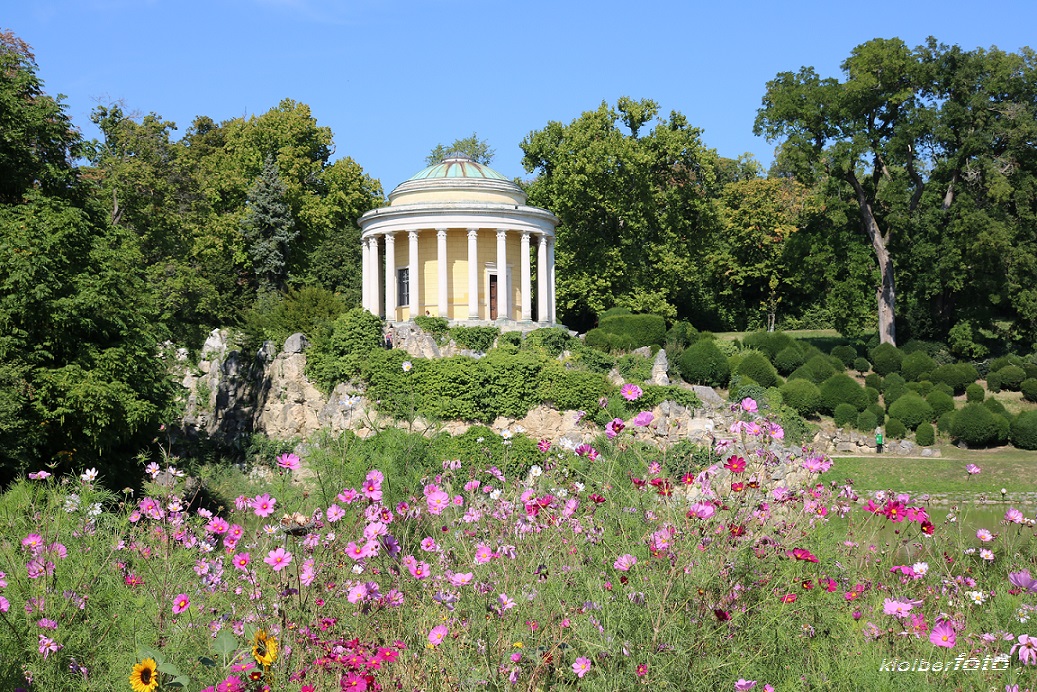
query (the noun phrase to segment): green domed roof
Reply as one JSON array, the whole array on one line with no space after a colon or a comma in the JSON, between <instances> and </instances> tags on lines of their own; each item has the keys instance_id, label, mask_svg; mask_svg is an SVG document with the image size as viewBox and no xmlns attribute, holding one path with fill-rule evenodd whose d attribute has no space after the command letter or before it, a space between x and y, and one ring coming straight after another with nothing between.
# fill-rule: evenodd
<instances>
[{"instance_id":1,"label":"green domed roof","mask_svg":"<svg viewBox=\"0 0 1037 692\"><path fill-rule=\"evenodd\" d=\"M422 180L460 178L497 180L508 181L506 177L494 170L463 155L450 155L438 163L422 170L409 178L410 181Z\"/></svg>"}]
</instances>

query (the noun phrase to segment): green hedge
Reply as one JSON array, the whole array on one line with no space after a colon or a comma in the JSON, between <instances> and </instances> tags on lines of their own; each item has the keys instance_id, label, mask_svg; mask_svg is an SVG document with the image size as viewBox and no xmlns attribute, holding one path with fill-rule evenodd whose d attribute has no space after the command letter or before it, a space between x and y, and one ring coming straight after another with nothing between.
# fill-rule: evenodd
<instances>
[{"instance_id":1,"label":"green hedge","mask_svg":"<svg viewBox=\"0 0 1037 692\"><path fill-rule=\"evenodd\" d=\"M959 395L964 394L967 385L977 380L979 376L975 367L970 364L964 363L959 363L948 365L940 365L931 372L929 378L934 383L945 383L953 389L955 395Z\"/></svg>"},{"instance_id":2,"label":"green hedge","mask_svg":"<svg viewBox=\"0 0 1037 692\"><path fill-rule=\"evenodd\" d=\"M854 347L850 345L842 345L834 347L831 351L831 355L837 358L848 368L852 367L858 357L858 353Z\"/></svg>"},{"instance_id":3,"label":"green hedge","mask_svg":"<svg viewBox=\"0 0 1037 692\"><path fill-rule=\"evenodd\" d=\"M896 400L888 409L890 417L898 419L909 429L916 429L920 423L932 421L934 412L930 404L918 394L914 392L908 392Z\"/></svg>"},{"instance_id":4,"label":"green hedge","mask_svg":"<svg viewBox=\"0 0 1037 692\"><path fill-rule=\"evenodd\" d=\"M1024 369L1017 365L1009 365L995 372L1000 380L1001 388L1011 391L1019 391L1021 383L1026 377L1026 373Z\"/></svg>"},{"instance_id":5,"label":"green hedge","mask_svg":"<svg viewBox=\"0 0 1037 692\"><path fill-rule=\"evenodd\" d=\"M743 347L756 349L766 354L768 358L773 361L778 353L788 348L798 348L799 345L797 341L785 333L776 331L776 332L757 331L748 334L743 337L742 342Z\"/></svg>"},{"instance_id":6,"label":"green hedge","mask_svg":"<svg viewBox=\"0 0 1037 692\"><path fill-rule=\"evenodd\" d=\"M927 422L923 422L917 427L915 433L916 443L921 446L927 447L935 444L935 430L932 424Z\"/></svg>"},{"instance_id":7,"label":"green hedge","mask_svg":"<svg viewBox=\"0 0 1037 692\"><path fill-rule=\"evenodd\" d=\"M486 352L491 349L500 334L500 330L496 327L488 326L458 326L449 330L449 335L459 346L476 352Z\"/></svg>"},{"instance_id":8,"label":"green hedge","mask_svg":"<svg viewBox=\"0 0 1037 692\"><path fill-rule=\"evenodd\" d=\"M805 362L804 354L798 347L790 346L779 352L773 359L774 365L778 372L785 376L788 376L802 366Z\"/></svg>"},{"instance_id":9,"label":"green hedge","mask_svg":"<svg viewBox=\"0 0 1037 692\"><path fill-rule=\"evenodd\" d=\"M524 339L523 345L530 348L541 350L552 357L556 357L566 350L574 351L581 345L578 339L572 336L567 329L556 327L532 330Z\"/></svg>"},{"instance_id":10,"label":"green hedge","mask_svg":"<svg viewBox=\"0 0 1037 692\"><path fill-rule=\"evenodd\" d=\"M597 328L590 330L585 337L585 343L590 346L604 350L631 350L644 346L664 346L666 339L666 329L665 318L659 315L641 314L616 314L601 317Z\"/></svg>"},{"instance_id":11,"label":"green hedge","mask_svg":"<svg viewBox=\"0 0 1037 692\"><path fill-rule=\"evenodd\" d=\"M936 362L924 351L916 351L904 357L901 363L900 370L901 375L909 382L927 379L929 375L937 366Z\"/></svg>"},{"instance_id":12,"label":"green hedge","mask_svg":"<svg viewBox=\"0 0 1037 692\"><path fill-rule=\"evenodd\" d=\"M779 377L774 367L765 355L759 352L752 351L746 354L738 365L735 371L738 374L749 377L766 389L778 384Z\"/></svg>"},{"instance_id":13,"label":"green hedge","mask_svg":"<svg viewBox=\"0 0 1037 692\"><path fill-rule=\"evenodd\" d=\"M858 411L864 410L869 404L866 392L853 378L845 374L836 374L827 379L820 387L821 397L820 409L824 412L832 414L839 403L850 403Z\"/></svg>"},{"instance_id":14,"label":"green hedge","mask_svg":"<svg viewBox=\"0 0 1037 692\"><path fill-rule=\"evenodd\" d=\"M856 422L856 427L858 431L869 433L873 432L879 426L879 422L878 418L874 412L870 410L865 410L858 414Z\"/></svg>"},{"instance_id":15,"label":"green hedge","mask_svg":"<svg viewBox=\"0 0 1037 692\"><path fill-rule=\"evenodd\" d=\"M677 361L680 374L685 381L696 384L722 388L727 386L730 379L730 368L726 357L713 340L708 339L697 342L683 352Z\"/></svg>"},{"instance_id":16,"label":"green hedge","mask_svg":"<svg viewBox=\"0 0 1037 692\"><path fill-rule=\"evenodd\" d=\"M965 394L967 403L982 403L985 398L985 391L982 385L974 382L966 386Z\"/></svg>"},{"instance_id":17,"label":"green hedge","mask_svg":"<svg viewBox=\"0 0 1037 692\"><path fill-rule=\"evenodd\" d=\"M1037 450L1037 411L1027 411L1018 415L1011 424L1010 429L1010 438L1013 445L1020 449L1033 450Z\"/></svg>"},{"instance_id":18,"label":"green hedge","mask_svg":"<svg viewBox=\"0 0 1037 692\"><path fill-rule=\"evenodd\" d=\"M869 358L875 371L884 377L892 373L900 371L904 357L903 352L898 349L893 345L888 343L882 343L869 351Z\"/></svg>"},{"instance_id":19,"label":"green hedge","mask_svg":"<svg viewBox=\"0 0 1037 692\"><path fill-rule=\"evenodd\" d=\"M953 437L971 446L985 446L997 443L999 439L999 427L994 414L982 404L974 403L969 403L956 413L953 422L951 432Z\"/></svg>"},{"instance_id":20,"label":"green hedge","mask_svg":"<svg viewBox=\"0 0 1037 692\"><path fill-rule=\"evenodd\" d=\"M793 409L803 417L812 417L817 413L820 407L821 393L818 387L812 382L806 379L791 379L779 388L785 404Z\"/></svg>"},{"instance_id":21,"label":"green hedge","mask_svg":"<svg viewBox=\"0 0 1037 692\"><path fill-rule=\"evenodd\" d=\"M1032 402L1037 402L1037 378L1030 377L1022 381L1020 385L1020 390L1025 400Z\"/></svg>"}]
</instances>

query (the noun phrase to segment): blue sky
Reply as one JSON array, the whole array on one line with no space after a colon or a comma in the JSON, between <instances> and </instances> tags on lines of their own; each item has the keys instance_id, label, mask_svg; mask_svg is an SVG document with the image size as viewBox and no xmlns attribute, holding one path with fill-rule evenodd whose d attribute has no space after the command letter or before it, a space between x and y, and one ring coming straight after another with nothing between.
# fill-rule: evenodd
<instances>
[{"instance_id":1,"label":"blue sky","mask_svg":"<svg viewBox=\"0 0 1037 692\"><path fill-rule=\"evenodd\" d=\"M752 124L767 82L777 73L811 64L822 76L840 76L839 65L855 46L875 37L899 37L913 47L932 35L944 43L1015 51L1033 43L1037 6L1032 0L995 0L985 3L950 0L874 0L869 3L807 1L677 2L600 2L460 0L180 0L6 0L0 22L33 46L47 93L65 95L68 112L87 137L97 136L88 115L96 103L122 100L129 111L154 112L185 130L197 114L220 120L264 113L285 97L308 104L319 123L333 129L337 157L351 156L388 191L424 166L424 158L433 147L476 132L497 151L493 167L509 177L528 177L521 165L521 139L553 120L568 122L605 101L613 105L619 96L655 99L664 115L676 109L702 130L703 142L724 157L751 151L766 166L772 159L773 146L752 134Z\"/></svg>"}]
</instances>

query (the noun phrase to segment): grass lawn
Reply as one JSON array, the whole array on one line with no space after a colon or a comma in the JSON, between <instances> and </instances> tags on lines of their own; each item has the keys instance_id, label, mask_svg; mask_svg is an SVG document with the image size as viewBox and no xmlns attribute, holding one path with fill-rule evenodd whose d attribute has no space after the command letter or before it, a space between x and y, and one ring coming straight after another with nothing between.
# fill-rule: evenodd
<instances>
[{"instance_id":1,"label":"grass lawn","mask_svg":"<svg viewBox=\"0 0 1037 692\"><path fill-rule=\"evenodd\" d=\"M1010 447L985 450L965 450L946 444L941 449L942 458L908 458L888 455L861 457L836 457L832 470L826 475L835 480L853 479L859 491L887 489L932 493L984 493L999 497L1001 488L1006 488L1010 493L1037 492L1037 452L1016 449ZM979 474L969 477L964 467L971 462L983 470Z\"/></svg>"}]
</instances>

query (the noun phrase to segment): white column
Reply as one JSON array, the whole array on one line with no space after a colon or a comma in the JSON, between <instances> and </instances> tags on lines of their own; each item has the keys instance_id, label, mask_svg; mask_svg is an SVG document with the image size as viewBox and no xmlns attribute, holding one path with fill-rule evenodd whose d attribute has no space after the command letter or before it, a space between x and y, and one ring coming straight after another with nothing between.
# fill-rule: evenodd
<instances>
[{"instance_id":1,"label":"white column","mask_svg":"<svg viewBox=\"0 0 1037 692\"><path fill-rule=\"evenodd\" d=\"M531 321L531 277L530 254L530 234L527 230L521 233L521 249L520 253L521 265L521 320L527 322Z\"/></svg>"},{"instance_id":2,"label":"white column","mask_svg":"<svg viewBox=\"0 0 1037 692\"><path fill-rule=\"evenodd\" d=\"M392 322L396 320L396 316L397 296L395 255L394 242L394 233L389 232L385 234L385 314L386 320Z\"/></svg>"},{"instance_id":3,"label":"white column","mask_svg":"<svg viewBox=\"0 0 1037 692\"><path fill-rule=\"evenodd\" d=\"M367 240L363 238L362 243L362 307L366 310L370 310L369 291L369 253Z\"/></svg>"},{"instance_id":4,"label":"white column","mask_svg":"<svg viewBox=\"0 0 1037 692\"><path fill-rule=\"evenodd\" d=\"M369 240L370 247L369 252L369 261L371 265L371 311L376 315L381 315L381 299L380 282L379 278L380 274L380 262L379 255L378 240L376 235L372 235Z\"/></svg>"},{"instance_id":5,"label":"white column","mask_svg":"<svg viewBox=\"0 0 1037 692\"><path fill-rule=\"evenodd\" d=\"M509 293L507 285L507 274L506 229L497 229L497 259L496 266L497 270L498 300L498 319L511 319Z\"/></svg>"},{"instance_id":6,"label":"white column","mask_svg":"<svg viewBox=\"0 0 1037 692\"><path fill-rule=\"evenodd\" d=\"M411 321L415 317L421 314L419 303L419 282L421 278L419 274L418 251L418 233L416 230L408 231L409 251L408 259L409 303L409 313Z\"/></svg>"},{"instance_id":7,"label":"white column","mask_svg":"<svg viewBox=\"0 0 1037 692\"><path fill-rule=\"evenodd\" d=\"M472 228L467 231L468 244L468 320L480 320L478 299L479 295L478 246L478 229Z\"/></svg>"},{"instance_id":8,"label":"white column","mask_svg":"<svg viewBox=\"0 0 1037 692\"><path fill-rule=\"evenodd\" d=\"M548 243L548 271L549 309L550 321L553 325L557 323L555 286L555 240L552 236Z\"/></svg>"},{"instance_id":9,"label":"white column","mask_svg":"<svg viewBox=\"0 0 1037 692\"><path fill-rule=\"evenodd\" d=\"M438 278L438 316L449 319L448 292L447 251L447 229L441 228L437 230L437 256Z\"/></svg>"},{"instance_id":10,"label":"white column","mask_svg":"<svg viewBox=\"0 0 1037 692\"><path fill-rule=\"evenodd\" d=\"M538 322L549 322L548 305L548 291L549 273L547 267L547 234L540 234L538 242L537 273L538 271Z\"/></svg>"}]
</instances>

